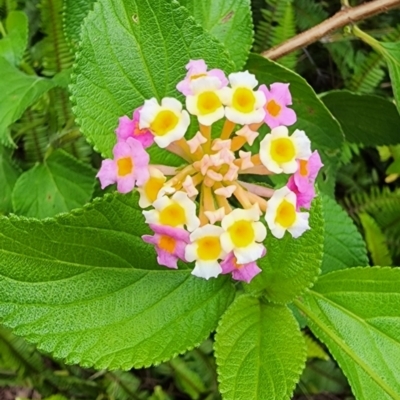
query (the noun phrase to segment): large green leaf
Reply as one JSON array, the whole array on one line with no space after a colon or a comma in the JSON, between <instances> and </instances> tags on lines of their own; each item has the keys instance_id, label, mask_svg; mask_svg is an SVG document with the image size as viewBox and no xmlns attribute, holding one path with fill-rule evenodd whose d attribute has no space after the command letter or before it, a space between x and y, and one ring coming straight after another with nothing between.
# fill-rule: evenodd
<instances>
[{"instance_id":1,"label":"large green leaf","mask_svg":"<svg viewBox=\"0 0 400 400\"><path fill-rule=\"evenodd\" d=\"M89 12L93 7L95 0L65 0L64 15L64 31L68 39L73 47L77 47L80 39L81 26L85 18Z\"/></svg>"},{"instance_id":2,"label":"large green leaf","mask_svg":"<svg viewBox=\"0 0 400 400\"><path fill-rule=\"evenodd\" d=\"M28 107L38 100L41 96L56 85L51 80L34 76L27 75L21 72L5 59L0 56L0 68L1 74L0 85L0 92L2 95L2 101L0 109L0 142L9 144L11 140L7 135L7 127L18 119Z\"/></svg>"},{"instance_id":3,"label":"large green leaf","mask_svg":"<svg viewBox=\"0 0 400 400\"><path fill-rule=\"evenodd\" d=\"M195 0L179 0L180 3L188 9L198 23L208 32L214 36L225 45L237 69L240 70L244 65L248 57L253 40L253 27L250 2L249 0L205 0L201 1Z\"/></svg>"},{"instance_id":4,"label":"large green leaf","mask_svg":"<svg viewBox=\"0 0 400 400\"><path fill-rule=\"evenodd\" d=\"M223 45L197 25L187 10L174 1L156 0L143 0L115 1L101 0L94 5L94 11L89 14L82 28L82 45L77 57L72 93L76 105L74 109L83 132L96 149L108 157L116 140L114 132L120 116L127 114L131 115L133 109L141 105L145 99L153 97L159 98L179 95L175 88L186 72L184 67L190 59L204 58L210 67L219 67L230 73L233 66ZM159 150L151 154L153 163L165 162L166 150ZM180 160L172 159L176 164Z\"/></svg>"},{"instance_id":5,"label":"large green leaf","mask_svg":"<svg viewBox=\"0 0 400 400\"><path fill-rule=\"evenodd\" d=\"M367 146L390 145L400 143L400 134L398 128L400 125L400 116L394 104L390 101L384 98L376 96L356 94L344 90L329 92L323 95L322 100L328 108L337 119L341 125L347 140L352 143L363 144Z\"/></svg>"},{"instance_id":6,"label":"large green leaf","mask_svg":"<svg viewBox=\"0 0 400 400\"><path fill-rule=\"evenodd\" d=\"M75 208L81 207L90 200L94 190L95 180L95 171L90 167L61 150L57 150L50 155L42 164L38 164L21 175L16 183L12 194L12 198L14 210L17 214L30 217L41 218L50 217L62 212L67 212Z\"/></svg>"},{"instance_id":7,"label":"large green leaf","mask_svg":"<svg viewBox=\"0 0 400 400\"><path fill-rule=\"evenodd\" d=\"M306 347L298 325L290 310L285 306L274 305L249 296L240 296L235 301L221 319L217 332L215 343L215 350L219 376L220 390L225 400L273 399L277 400L290 399L292 393L305 363L306 355Z\"/></svg>"},{"instance_id":8,"label":"large green leaf","mask_svg":"<svg viewBox=\"0 0 400 400\"><path fill-rule=\"evenodd\" d=\"M400 111L400 42L379 42L380 49L374 48L377 50L383 55L388 65L394 96L395 97L398 110Z\"/></svg>"},{"instance_id":9,"label":"large green leaf","mask_svg":"<svg viewBox=\"0 0 400 400\"><path fill-rule=\"evenodd\" d=\"M400 400L400 361L400 269L365 267L333 272L321 277L311 291L304 296L301 302L295 301L296 306L308 317L309 321L308 325L316 336L326 344L330 352L335 358L348 378L357 399Z\"/></svg>"},{"instance_id":10,"label":"large green leaf","mask_svg":"<svg viewBox=\"0 0 400 400\"><path fill-rule=\"evenodd\" d=\"M2 289L0 295L0 317L3 323L30 341L38 343L40 349L53 353L55 357L65 358L67 362L108 369L139 367L163 361L200 343L216 327L218 319L232 300L234 290L229 280L224 277L208 281L191 276L189 270L172 271L157 265L154 249L141 240L140 236L148 231L141 212L137 206L137 195L107 195L82 209L55 218L42 221L23 218L0 218L0 282Z\"/></svg>"},{"instance_id":11,"label":"large green leaf","mask_svg":"<svg viewBox=\"0 0 400 400\"><path fill-rule=\"evenodd\" d=\"M293 101L293 108L296 112L297 116L297 123L289 128L292 131L297 128L305 131L312 143L312 148L318 150L325 166L322 171L326 177L325 185L321 186L324 190L333 191L340 153L343 142L343 135L340 126L325 106L317 96L311 87L302 77L288 69L272 61L266 59L258 55L251 54L246 67L257 76L259 82L269 85L275 82L279 82L290 83L290 89Z\"/></svg>"},{"instance_id":12,"label":"large green leaf","mask_svg":"<svg viewBox=\"0 0 400 400\"><path fill-rule=\"evenodd\" d=\"M11 158L9 150L2 146L0 146L0 185L1 189L0 202L0 213L9 213L12 209L12 203L11 199L12 191L21 171L14 163Z\"/></svg>"},{"instance_id":13,"label":"large green leaf","mask_svg":"<svg viewBox=\"0 0 400 400\"><path fill-rule=\"evenodd\" d=\"M267 250L267 255L258 261L258 265L263 271L253 279L251 283L245 286L245 290L252 292L262 292L269 301L280 303L288 303L311 286L317 278L320 271L323 253L324 233L324 221L322 216L321 201L318 197L313 203L310 214L310 223L311 229L303 234L300 238L295 239L287 232L282 239L277 239L269 232L265 243Z\"/></svg>"},{"instance_id":14,"label":"large green leaf","mask_svg":"<svg viewBox=\"0 0 400 400\"><path fill-rule=\"evenodd\" d=\"M346 268L360 266L364 266L368 264L367 252L365 243L361 235L352 220L344 210L333 199L326 195L322 195L322 202L323 217L325 225L324 249L321 269L323 274L329 272Z\"/></svg>"},{"instance_id":15,"label":"large green leaf","mask_svg":"<svg viewBox=\"0 0 400 400\"><path fill-rule=\"evenodd\" d=\"M18 65L22 59L28 40L28 19L26 14L21 11L11 11L8 15L6 21L6 26L7 36L6 36L0 40L0 56L8 60L11 65Z\"/></svg>"}]
</instances>

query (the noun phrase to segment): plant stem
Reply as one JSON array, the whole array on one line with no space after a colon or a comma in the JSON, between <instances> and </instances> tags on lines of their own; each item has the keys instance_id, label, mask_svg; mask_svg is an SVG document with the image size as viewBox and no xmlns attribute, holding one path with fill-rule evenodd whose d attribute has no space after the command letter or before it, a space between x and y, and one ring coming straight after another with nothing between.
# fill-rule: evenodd
<instances>
[{"instance_id":1,"label":"plant stem","mask_svg":"<svg viewBox=\"0 0 400 400\"><path fill-rule=\"evenodd\" d=\"M308 30L303 32L288 40L261 53L261 55L272 60L278 59L294 51L307 46L319 40L333 31L347 25L352 24L358 21L363 20L387 11L393 8L400 6L400 0L375 0L373 1L367 2L355 7L345 8L340 11L330 18Z\"/></svg>"}]
</instances>

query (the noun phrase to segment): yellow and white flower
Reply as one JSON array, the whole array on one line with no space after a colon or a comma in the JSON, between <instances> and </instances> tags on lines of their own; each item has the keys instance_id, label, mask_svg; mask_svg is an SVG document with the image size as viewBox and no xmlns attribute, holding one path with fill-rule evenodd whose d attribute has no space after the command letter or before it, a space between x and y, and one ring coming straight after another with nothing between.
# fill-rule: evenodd
<instances>
[{"instance_id":1,"label":"yellow and white flower","mask_svg":"<svg viewBox=\"0 0 400 400\"><path fill-rule=\"evenodd\" d=\"M188 95L186 98L186 107L191 114L197 116L200 124L208 126L224 117L224 107L222 103L220 91L221 81L216 77L204 77L194 80L190 85L193 95Z\"/></svg>"},{"instance_id":2,"label":"yellow and white flower","mask_svg":"<svg viewBox=\"0 0 400 400\"><path fill-rule=\"evenodd\" d=\"M207 279L218 276L223 271L218 260L224 258L226 254L221 246L220 237L224 230L220 227L208 224L198 228L190 234L190 239L191 243L186 246L185 253L185 259L189 262L195 261L195 267L192 272L193 275Z\"/></svg>"},{"instance_id":3,"label":"yellow and white flower","mask_svg":"<svg viewBox=\"0 0 400 400\"><path fill-rule=\"evenodd\" d=\"M246 124L259 123L264 119L265 115L264 107L266 100L264 92L252 90L258 85L258 82L253 74L251 74L247 71L242 72L232 73L228 76L231 86L221 89L223 103L226 105L225 110L225 115L232 122L244 125Z\"/></svg>"},{"instance_id":4,"label":"yellow and white flower","mask_svg":"<svg viewBox=\"0 0 400 400\"><path fill-rule=\"evenodd\" d=\"M265 136L265 137L260 143L260 160L265 167L272 172L277 173L284 173L288 174L296 172L298 168L298 162L295 160L308 159L311 154L311 143L304 131L296 130L290 137L289 134L288 128L284 126L280 126L271 130L271 133Z\"/></svg>"},{"instance_id":5,"label":"yellow and white flower","mask_svg":"<svg viewBox=\"0 0 400 400\"><path fill-rule=\"evenodd\" d=\"M154 136L154 140L160 148L164 148L173 142L182 138L186 132L190 123L190 118L188 112L182 109L182 105L177 99L166 97L162 99L160 106L155 98L149 100L145 100L144 105L140 111L139 129L148 128Z\"/></svg>"},{"instance_id":6,"label":"yellow and white flower","mask_svg":"<svg viewBox=\"0 0 400 400\"><path fill-rule=\"evenodd\" d=\"M296 211L296 195L285 186L285 187L275 191L272 197L268 201L267 210L265 215L265 219L273 235L278 238L282 238L287 229L295 239L303 234L306 230L310 229L309 222L309 213Z\"/></svg>"},{"instance_id":7,"label":"yellow and white flower","mask_svg":"<svg viewBox=\"0 0 400 400\"><path fill-rule=\"evenodd\" d=\"M185 192L178 191L173 194L171 198L165 195L163 195L156 200L153 204L154 210L143 211L143 216L144 214L147 223L152 224L167 225L176 228L182 228L186 227L190 233L200 226L200 221L196 214L196 205L188 196Z\"/></svg>"},{"instance_id":8,"label":"yellow and white flower","mask_svg":"<svg viewBox=\"0 0 400 400\"><path fill-rule=\"evenodd\" d=\"M225 231L221 236L221 243L223 250L227 253L233 252L239 264L245 264L259 259L264 253L264 246L259 242L263 242L266 237L267 232L265 226L259 221L260 215L260 208L256 205L249 209L235 209L223 218L220 224Z\"/></svg>"},{"instance_id":9,"label":"yellow and white flower","mask_svg":"<svg viewBox=\"0 0 400 400\"><path fill-rule=\"evenodd\" d=\"M141 187L137 188L140 196L139 201L139 206L142 208L146 208L153 204L153 203L157 198L160 191L164 185L166 178L162 172L153 166L149 166L149 172L150 176L146 183Z\"/></svg>"}]
</instances>

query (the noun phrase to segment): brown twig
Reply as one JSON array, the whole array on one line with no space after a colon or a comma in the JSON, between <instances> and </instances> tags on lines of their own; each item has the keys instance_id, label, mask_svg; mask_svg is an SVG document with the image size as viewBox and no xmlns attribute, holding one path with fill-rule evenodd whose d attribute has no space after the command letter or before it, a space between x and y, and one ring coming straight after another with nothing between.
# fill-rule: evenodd
<instances>
[{"instance_id":1,"label":"brown twig","mask_svg":"<svg viewBox=\"0 0 400 400\"><path fill-rule=\"evenodd\" d=\"M343 9L330 18L308 30L301 33L292 38L261 53L261 55L272 60L275 60L284 56L295 50L305 47L317 41L327 35L331 32L342 27L387 11L393 8L400 6L400 0L376 0L367 2L355 7L347 8Z\"/></svg>"}]
</instances>

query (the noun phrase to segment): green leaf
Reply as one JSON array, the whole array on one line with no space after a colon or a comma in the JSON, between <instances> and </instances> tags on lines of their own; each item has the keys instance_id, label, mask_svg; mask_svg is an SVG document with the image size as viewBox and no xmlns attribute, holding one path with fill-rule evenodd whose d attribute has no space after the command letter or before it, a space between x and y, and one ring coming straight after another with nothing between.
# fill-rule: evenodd
<instances>
[{"instance_id":1,"label":"green leaf","mask_svg":"<svg viewBox=\"0 0 400 400\"><path fill-rule=\"evenodd\" d=\"M191 276L189 270L172 271L157 265L154 249L142 241L140 236L148 231L135 195L107 195L80 210L42 221L23 218L0 218L0 284L2 288L0 295L0 318L5 325L11 327L16 334L38 344L39 348L71 363L79 363L83 366L93 366L99 369L124 369L137 368L166 360L201 343L216 326L220 316L232 301L234 290L228 278L223 277L208 281Z\"/></svg>"},{"instance_id":2,"label":"green leaf","mask_svg":"<svg viewBox=\"0 0 400 400\"><path fill-rule=\"evenodd\" d=\"M253 27L250 2L249 0L204 0L200 2L197 0L179 0L180 3L188 9L195 19L204 29L215 37L224 44L236 66L238 70L242 69L248 57L253 40Z\"/></svg>"},{"instance_id":3,"label":"green leaf","mask_svg":"<svg viewBox=\"0 0 400 400\"><path fill-rule=\"evenodd\" d=\"M5 27L8 35L0 40L0 57L4 57L11 65L17 65L21 62L28 40L28 19L25 13L21 11L11 11L7 17Z\"/></svg>"},{"instance_id":4,"label":"green leaf","mask_svg":"<svg viewBox=\"0 0 400 400\"><path fill-rule=\"evenodd\" d=\"M387 266L392 265L392 261L386 240L386 238L384 234L377 223L369 214L365 213L360 213L359 215L360 221L363 227L365 239L374 264L382 266Z\"/></svg>"},{"instance_id":5,"label":"green leaf","mask_svg":"<svg viewBox=\"0 0 400 400\"><path fill-rule=\"evenodd\" d=\"M83 133L99 152L109 157L116 141L115 130L120 116L127 115L131 116L133 109L141 105L145 99L153 97L160 99L166 96L177 96L176 85L185 75L186 71L184 67L190 59L204 58L210 68L221 67L230 73L234 65L230 61L223 45L197 25L187 10L176 3L163 0L145 0L115 1L101 0L94 5L94 11L89 14L82 28L82 45L75 64L72 92L76 105L74 109ZM166 151L160 149L152 154L152 163L164 163ZM171 160L178 166L180 158L176 157Z\"/></svg>"},{"instance_id":6,"label":"green leaf","mask_svg":"<svg viewBox=\"0 0 400 400\"><path fill-rule=\"evenodd\" d=\"M80 39L81 27L85 18L93 7L95 0L65 0L64 15L64 31L67 38L74 48L77 48Z\"/></svg>"},{"instance_id":7,"label":"green leaf","mask_svg":"<svg viewBox=\"0 0 400 400\"><path fill-rule=\"evenodd\" d=\"M24 111L33 104L45 93L54 87L54 83L48 79L27 75L21 72L0 56L0 69L2 76L0 83L0 90L3 100L0 109L0 142L7 144L13 143L7 135L7 127L21 117Z\"/></svg>"},{"instance_id":8,"label":"green leaf","mask_svg":"<svg viewBox=\"0 0 400 400\"><path fill-rule=\"evenodd\" d=\"M322 195L322 207L325 226L324 251L321 269L323 274L337 270L359 266L364 266L368 264L368 257L365 243L360 233L347 213L333 199L326 195Z\"/></svg>"},{"instance_id":9,"label":"green leaf","mask_svg":"<svg viewBox=\"0 0 400 400\"><path fill-rule=\"evenodd\" d=\"M281 82L290 83L290 90L292 95L293 107L297 115L297 123L290 128L290 132L296 129L304 130L311 141L313 149L318 149L324 164L323 172L327 178L323 183L326 191L333 192L336 171L337 171L341 148L343 143L343 135L340 126L325 106L317 96L309 84L299 75L272 61L266 59L258 55L251 54L246 67L251 72L255 74L260 83L269 85L275 82Z\"/></svg>"},{"instance_id":10,"label":"green leaf","mask_svg":"<svg viewBox=\"0 0 400 400\"><path fill-rule=\"evenodd\" d=\"M400 143L400 135L398 131L400 124L400 116L394 104L384 98L372 95L361 95L342 90L343 91L332 91L327 93L322 96L322 100L341 125L347 141L368 146L389 145Z\"/></svg>"},{"instance_id":11,"label":"green leaf","mask_svg":"<svg viewBox=\"0 0 400 400\"><path fill-rule=\"evenodd\" d=\"M306 356L305 344L297 323L287 306L274 305L249 296L241 296L234 302L223 316L218 327L215 342L215 350L220 383L219 387L224 400L272 399L277 400L290 399L301 372L304 367Z\"/></svg>"},{"instance_id":12,"label":"green leaf","mask_svg":"<svg viewBox=\"0 0 400 400\"><path fill-rule=\"evenodd\" d=\"M42 164L38 164L31 169L23 173L16 182L12 196L13 205L15 213L30 217L41 218L50 217L62 212L67 212L75 208L81 207L90 200L94 189L95 179L95 171L90 167L85 164L80 162L62 150L57 150L50 155Z\"/></svg>"},{"instance_id":13,"label":"green leaf","mask_svg":"<svg viewBox=\"0 0 400 400\"><path fill-rule=\"evenodd\" d=\"M0 145L0 186L2 189L2 193L0 197L0 213L7 213L12 211L12 203L11 199L12 191L21 171L14 163L11 158L10 151L4 147Z\"/></svg>"},{"instance_id":14,"label":"green leaf","mask_svg":"<svg viewBox=\"0 0 400 400\"><path fill-rule=\"evenodd\" d=\"M396 102L398 110L400 111L400 42L391 43L389 42L379 42L380 46L380 52L384 57L388 65L390 78L391 78L393 92Z\"/></svg>"},{"instance_id":15,"label":"green leaf","mask_svg":"<svg viewBox=\"0 0 400 400\"><path fill-rule=\"evenodd\" d=\"M310 336L304 333L303 332L303 336L305 340L307 351L307 359L314 358L318 358L324 360L329 360L329 356L328 355L322 347L320 343L316 341Z\"/></svg>"},{"instance_id":16,"label":"green leaf","mask_svg":"<svg viewBox=\"0 0 400 400\"><path fill-rule=\"evenodd\" d=\"M250 284L245 286L245 290L252 292L262 292L269 301L280 303L289 303L297 296L302 293L314 283L320 271L322 259L324 238L324 221L322 215L321 200L317 197L313 203L310 213L310 223L311 229L303 234L300 238L295 239L287 232L282 239L277 239L269 232L265 243L267 250L267 256L258 261L258 265L263 271L252 280Z\"/></svg>"},{"instance_id":17,"label":"green leaf","mask_svg":"<svg viewBox=\"0 0 400 400\"><path fill-rule=\"evenodd\" d=\"M302 302L296 300L295 304L309 319L308 325L316 336L327 345L330 352L339 364L349 380L353 392L357 399L400 400L400 365L399 361L400 347L399 333L400 329L400 269L384 268L371 268L367 267L338 271L322 276L310 292L302 298Z\"/></svg>"}]
</instances>

